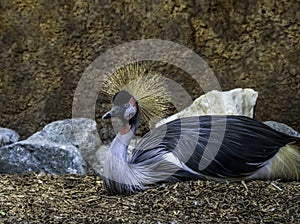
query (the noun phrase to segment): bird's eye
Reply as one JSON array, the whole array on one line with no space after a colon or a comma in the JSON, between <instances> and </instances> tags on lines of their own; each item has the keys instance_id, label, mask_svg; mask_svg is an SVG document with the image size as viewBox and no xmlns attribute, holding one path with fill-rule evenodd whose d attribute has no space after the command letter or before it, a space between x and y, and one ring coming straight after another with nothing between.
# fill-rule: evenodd
<instances>
[{"instance_id":1,"label":"bird's eye","mask_svg":"<svg viewBox=\"0 0 300 224\"><path fill-rule=\"evenodd\" d=\"M129 108L130 104L129 106L129 103L125 103L127 104L124 104L125 108Z\"/></svg>"}]
</instances>

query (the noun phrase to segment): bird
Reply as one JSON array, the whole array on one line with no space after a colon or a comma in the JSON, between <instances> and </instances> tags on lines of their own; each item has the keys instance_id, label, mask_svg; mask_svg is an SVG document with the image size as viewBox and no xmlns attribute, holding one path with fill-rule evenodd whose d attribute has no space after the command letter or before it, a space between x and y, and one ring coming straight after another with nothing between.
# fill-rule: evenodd
<instances>
[{"instance_id":1,"label":"bird","mask_svg":"<svg viewBox=\"0 0 300 224\"><path fill-rule=\"evenodd\" d=\"M209 115L185 117L174 120L150 130L136 146L129 158L128 155L128 146L138 127L142 112L146 107L142 104L146 102L154 105L155 101L143 98L159 98L152 95L158 92L163 93L167 90L162 88L158 91L144 91L143 97L139 96L137 91L133 91L134 87L124 88L124 85L120 85L110 92L116 91L112 98L112 108L102 116L102 119L115 119L119 120L118 132L111 144L104 163L103 180L104 186L107 192L112 195L119 194L130 195L146 189L160 183L185 181L191 180L236 181L244 180L259 179L265 180L278 179L289 181L300 180L300 138L279 132L259 121L245 116L231 115ZM146 79L138 79L145 76L136 65L120 71L106 83L105 90L114 83L116 78L124 79L126 72L139 74L132 78L144 81ZM148 77L148 81L157 81L157 77L152 79ZM166 109L164 107L158 114ZM150 83L152 87L158 87ZM155 110L148 114L153 114ZM137 81L132 83L136 85ZM157 110L159 107L154 106Z\"/></svg>"}]
</instances>

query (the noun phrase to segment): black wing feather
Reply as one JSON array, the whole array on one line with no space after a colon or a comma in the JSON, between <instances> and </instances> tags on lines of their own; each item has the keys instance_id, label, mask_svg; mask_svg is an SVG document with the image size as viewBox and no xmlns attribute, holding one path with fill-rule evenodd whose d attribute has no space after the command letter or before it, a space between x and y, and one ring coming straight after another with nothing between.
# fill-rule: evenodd
<instances>
[{"instance_id":1,"label":"black wing feather","mask_svg":"<svg viewBox=\"0 0 300 224\"><path fill-rule=\"evenodd\" d=\"M274 130L266 125L253 119L242 116L227 115L229 116L210 116L190 117L178 119L170 122L150 131L142 140L138 145L133 153L130 163L150 164L160 159L167 153L171 152L181 161L191 169L199 173L200 175L219 178L232 178L250 175L264 165L266 161L273 157L279 150L282 147L291 141L290 136L284 134ZM184 170L180 170L176 174L177 178L185 180L187 176L194 178L200 178L196 175L188 175ZM203 159L209 160L209 165L202 167L200 166ZM216 153L210 153L217 149Z\"/></svg>"}]
</instances>

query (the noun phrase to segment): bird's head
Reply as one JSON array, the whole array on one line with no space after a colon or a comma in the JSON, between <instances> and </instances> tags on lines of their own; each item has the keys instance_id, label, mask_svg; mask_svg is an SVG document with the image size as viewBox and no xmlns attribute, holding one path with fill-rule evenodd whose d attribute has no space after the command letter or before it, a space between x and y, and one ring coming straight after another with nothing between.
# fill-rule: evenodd
<instances>
[{"instance_id":1,"label":"bird's head","mask_svg":"<svg viewBox=\"0 0 300 224\"><path fill-rule=\"evenodd\" d=\"M155 73L144 68L143 64L137 63L131 63L119 69L105 79L102 86L102 92L106 95L113 98L113 105L112 109L102 116L103 119L114 118L119 118L111 120L115 124L114 120L121 120L121 124L117 125L114 125L114 127L128 124L136 130L137 129L140 116L144 122L149 122L156 119L165 117L168 113L171 100L171 95L166 84L167 79L159 73Z\"/></svg>"},{"instance_id":2,"label":"bird's head","mask_svg":"<svg viewBox=\"0 0 300 224\"><path fill-rule=\"evenodd\" d=\"M138 118L139 108L138 103L133 96L126 91L122 90L118 92L118 93L114 95L113 100L113 105L110 111L106 112L102 117L102 119L115 118L117 118L122 121L121 129L122 128L130 127L135 126L133 127L137 128Z\"/></svg>"}]
</instances>

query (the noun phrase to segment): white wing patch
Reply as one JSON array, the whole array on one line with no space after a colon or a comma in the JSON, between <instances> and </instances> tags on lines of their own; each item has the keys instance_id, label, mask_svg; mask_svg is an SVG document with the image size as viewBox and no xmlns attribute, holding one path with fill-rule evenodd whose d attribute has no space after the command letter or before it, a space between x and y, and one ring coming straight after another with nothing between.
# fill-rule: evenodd
<instances>
[{"instance_id":1,"label":"white wing patch","mask_svg":"<svg viewBox=\"0 0 300 224\"><path fill-rule=\"evenodd\" d=\"M166 154L162 157L167 161L170 162L182 169L186 171L196 175L200 175L199 173L191 169L187 166L181 161L172 153L171 152Z\"/></svg>"}]
</instances>

